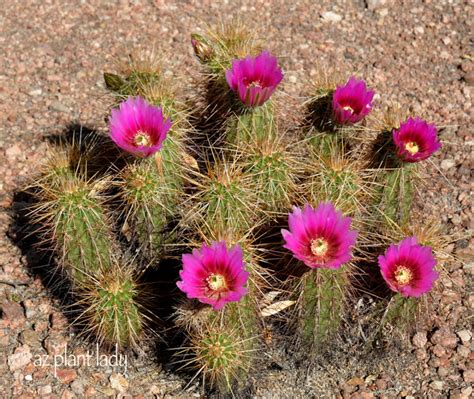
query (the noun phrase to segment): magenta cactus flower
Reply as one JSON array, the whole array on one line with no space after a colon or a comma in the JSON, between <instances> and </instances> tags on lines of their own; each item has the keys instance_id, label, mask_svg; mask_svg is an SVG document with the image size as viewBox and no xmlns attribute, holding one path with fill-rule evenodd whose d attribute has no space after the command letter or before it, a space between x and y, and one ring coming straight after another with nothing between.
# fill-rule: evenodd
<instances>
[{"instance_id":1,"label":"magenta cactus flower","mask_svg":"<svg viewBox=\"0 0 474 399\"><path fill-rule=\"evenodd\" d=\"M372 109L372 102L375 92L368 89L364 80L358 80L354 77L351 77L344 86L337 86L336 90L334 91L332 100L333 116L335 121L340 124L354 124L362 120Z\"/></svg>"},{"instance_id":2,"label":"magenta cactus flower","mask_svg":"<svg viewBox=\"0 0 474 399\"><path fill-rule=\"evenodd\" d=\"M427 159L430 156L436 151L440 149L441 145L437 137L437 130L435 125L430 124L419 118L410 118L400 125L399 129L395 129L393 132L393 140L396 147L397 154L404 162L416 162Z\"/></svg>"},{"instance_id":3,"label":"magenta cactus flower","mask_svg":"<svg viewBox=\"0 0 474 399\"><path fill-rule=\"evenodd\" d=\"M161 108L153 106L139 96L134 98L130 97L125 101L120 104L119 109L113 109L110 121L110 136L117 146L126 151L138 157L147 157L155 153L160 150L170 128L172 123L170 118L165 119Z\"/></svg>"},{"instance_id":4,"label":"magenta cactus flower","mask_svg":"<svg viewBox=\"0 0 474 399\"><path fill-rule=\"evenodd\" d=\"M378 261L382 275L391 290L397 292L406 297L418 297L430 290L437 279L439 275L434 269L437 260L433 256L431 247L424 246L417 244L417 237L409 237L402 240L398 245L392 245L386 250L385 254L378 257Z\"/></svg>"},{"instance_id":5,"label":"magenta cactus flower","mask_svg":"<svg viewBox=\"0 0 474 399\"><path fill-rule=\"evenodd\" d=\"M204 243L200 251L195 249L192 254L185 254L182 256L183 268L180 272L181 281L176 282L179 289L185 293L188 298L197 298L201 303L209 304L216 310L222 309L227 302L238 302L247 292L245 285L250 274L244 269L243 254L241 247L237 245L228 250L225 242L215 242L209 247Z\"/></svg>"},{"instance_id":6,"label":"magenta cactus flower","mask_svg":"<svg viewBox=\"0 0 474 399\"><path fill-rule=\"evenodd\" d=\"M255 107L263 105L271 96L283 78L283 74L276 58L266 51L255 57L249 56L243 59L237 59L232 61L232 68L226 71L226 79L228 84L233 91L237 93L243 103L249 107Z\"/></svg>"},{"instance_id":7,"label":"magenta cactus flower","mask_svg":"<svg viewBox=\"0 0 474 399\"><path fill-rule=\"evenodd\" d=\"M303 210L296 207L293 208L293 213L290 213L288 219L289 227L289 231L284 229L281 231L286 244L283 246L288 249L293 253L294 257L302 261L310 268L319 268L338 269L343 264L347 262L351 259L351 248L355 243L357 235L356 231L350 230L351 218L342 216L342 213L336 210L331 202L321 202L316 209L307 204Z\"/></svg>"}]
</instances>

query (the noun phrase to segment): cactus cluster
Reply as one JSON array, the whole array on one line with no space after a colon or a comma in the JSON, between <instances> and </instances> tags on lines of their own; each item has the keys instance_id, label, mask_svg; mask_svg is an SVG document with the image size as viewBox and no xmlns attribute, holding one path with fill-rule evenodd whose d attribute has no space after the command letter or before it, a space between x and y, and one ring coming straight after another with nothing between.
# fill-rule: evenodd
<instances>
[{"instance_id":1,"label":"cactus cluster","mask_svg":"<svg viewBox=\"0 0 474 399\"><path fill-rule=\"evenodd\" d=\"M158 295L178 298L162 305L173 315L168 320L185 338L175 353L176 363L202 374L207 386L231 392L243 386L262 349L262 334L272 322L295 338L292 343L309 357L324 348L327 341L339 333L349 304L364 292L373 292L383 309L383 321L395 323L419 302L414 298L430 290L437 275L431 248L439 245L418 232L419 218L413 224L412 206L418 174L417 165L440 147L435 127L419 119L398 120L390 110L381 123L370 117L375 92L353 76L347 82L326 80L312 85L301 124L289 132L282 128L281 111L285 105L278 90L285 77L277 60L242 26L223 27L204 35L193 34L191 42L202 69L202 82L184 102L170 78L164 76L159 57L132 57L120 73L104 73L106 85L115 100L110 120L110 144L124 151L97 172L90 165L99 164L106 149L68 144L52 151L35 186L36 204L32 212L66 274L83 310L77 320L101 343L123 347L138 347L155 313L144 300L143 275L150 267L172 279L175 289ZM182 258L182 271L162 269L169 265L163 260Z\"/></svg>"}]
</instances>

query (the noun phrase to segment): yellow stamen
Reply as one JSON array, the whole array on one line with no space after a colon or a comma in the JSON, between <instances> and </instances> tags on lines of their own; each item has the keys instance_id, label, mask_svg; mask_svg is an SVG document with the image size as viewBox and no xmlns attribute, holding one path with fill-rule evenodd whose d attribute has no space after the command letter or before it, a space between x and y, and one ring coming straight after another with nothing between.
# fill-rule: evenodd
<instances>
[{"instance_id":1,"label":"yellow stamen","mask_svg":"<svg viewBox=\"0 0 474 399\"><path fill-rule=\"evenodd\" d=\"M138 131L134 138L134 142L136 146L143 146L148 147L152 145L152 143L149 135L146 132Z\"/></svg>"},{"instance_id":2,"label":"yellow stamen","mask_svg":"<svg viewBox=\"0 0 474 399\"><path fill-rule=\"evenodd\" d=\"M398 266L396 270L395 271L394 275L396 282L400 285L405 285L409 284L412 280L413 279L413 275L412 271L408 268L404 266Z\"/></svg>"},{"instance_id":3,"label":"yellow stamen","mask_svg":"<svg viewBox=\"0 0 474 399\"><path fill-rule=\"evenodd\" d=\"M226 287L226 282L224 276L217 274L212 274L208 276L206 280L208 285L211 290L216 291L217 291Z\"/></svg>"},{"instance_id":4,"label":"yellow stamen","mask_svg":"<svg viewBox=\"0 0 474 399\"><path fill-rule=\"evenodd\" d=\"M317 238L319 239L311 240L311 251L313 255L320 257L324 256L327 252L328 248L328 244L327 241L321 238Z\"/></svg>"},{"instance_id":5,"label":"yellow stamen","mask_svg":"<svg viewBox=\"0 0 474 399\"><path fill-rule=\"evenodd\" d=\"M352 107L348 105L347 105L342 108L347 111L349 111L352 115L354 112L354 111Z\"/></svg>"},{"instance_id":6,"label":"yellow stamen","mask_svg":"<svg viewBox=\"0 0 474 399\"><path fill-rule=\"evenodd\" d=\"M419 148L416 142L409 142L405 144L405 148L408 152L412 154L416 154L419 150Z\"/></svg>"}]
</instances>

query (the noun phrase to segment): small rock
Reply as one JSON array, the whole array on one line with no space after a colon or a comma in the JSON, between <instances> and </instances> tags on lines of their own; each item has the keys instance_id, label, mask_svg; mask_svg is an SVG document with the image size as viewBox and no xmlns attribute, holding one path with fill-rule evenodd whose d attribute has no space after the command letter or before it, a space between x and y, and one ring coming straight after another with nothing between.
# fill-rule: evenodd
<instances>
[{"instance_id":1,"label":"small rock","mask_svg":"<svg viewBox=\"0 0 474 399\"><path fill-rule=\"evenodd\" d=\"M470 385L469 387L467 387L463 389L461 389L461 393L467 397L468 398L470 397L473 391L473 389Z\"/></svg>"},{"instance_id":2,"label":"small rock","mask_svg":"<svg viewBox=\"0 0 474 399\"><path fill-rule=\"evenodd\" d=\"M64 390L60 398L63 399L74 399L75 396L73 394L70 390L66 389L67 390Z\"/></svg>"},{"instance_id":3,"label":"small rock","mask_svg":"<svg viewBox=\"0 0 474 399\"><path fill-rule=\"evenodd\" d=\"M75 379L71 384L71 388L73 392L74 393L80 397L82 397L84 393L84 383L79 379Z\"/></svg>"},{"instance_id":4,"label":"small rock","mask_svg":"<svg viewBox=\"0 0 474 399\"><path fill-rule=\"evenodd\" d=\"M39 339L38 335L35 331L27 329L29 330L24 330L20 335L20 341L22 344L26 344L32 346L33 346L38 343Z\"/></svg>"},{"instance_id":5,"label":"small rock","mask_svg":"<svg viewBox=\"0 0 474 399\"><path fill-rule=\"evenodd\" d=\"M466 346L458 346L457 351L457 352L461 357L465 358L469 357L470 353L471 353L470 349Z\"/></svg>"},{"instance_id":6,"label":"small rock","mask_svg":"<svg viewBox=\"0 0 474 399\"><path fill-rule=\"evenodd\" d=\"M31 374L27 374L26 376L25 374L25 380L28 381L32 381L33 379L32 375Z\"/></svg>"},{"instance_id":7,"label":"small rock","mask_svg":"<svg viewBox=\"0 0 474 399\"><path fill-rule=\"evenodd\" d=\"M469 72L464 75L464 79L466 83L470 86L474 86L474 70L473 72Z\"/></svg>"},{"instance_id":8,"label":"small rock","mask_svg":"<svg viewBox=\"0 0 474 399\"><path fill-rule=\"evenodd\" d=\"M438 344L437 344L432 348L432 352L438 357L442 357L446 355L446 349L442 346Z\"/></svg>"},{"instance_id":9,"label":"small rock","mask_svg":"<svg viewBox=\"0 0 474 399\"><path fill-rule=\"evenodd\" d=\"M52 389L51 385L45 385L38 387L38 391L37 389L38 395L42 396L46 396L51 394L52 393Z\"/></svg>"},{"instance_id":10,"label":"small rock","mask_svg":"<svg viewBox=\"0 0 474 399\"><path fill-rule=\"evenodd\" d=\"M323 12L321 15L322 18L324 22L329 22L334 23L339 22L342 20L342 16L338 14L331 11L327 11L329 12Z\"/></svg>"},{"instance_id":11,"label":"small rock","mask_svg":"<svg viewBox=\"0 0 474 399\"><path fill-rule=\"evenodd\" d=\"M472 338L472 333L468 330L461 330L457 332L457 334L463 343L465 343L470 342L470 341Z\"/></svg>"},{"instance_id":12,"label":"small rock","mask_svg":"<svg viewBox=\"0 0 474 399\"><path fill-rule=\"evenodd\" d=\"M121 374L117 373L112 373L109 379L112 388L118 392L125 392L128 388L128 381Z\"/></svg>"},{"instance_id":13,"label":"small rock","mask_svg":"<svg viewBox=\"0 0 474 399\"><path fill-rule=\"evenodd\" d=\"M463 373L463 378L466 383L473 383L474 381L474 369L469 369L471 370L465 370Z\"/></svg>"},{"instance_id":14,"label":"small rock","mask_svg":"<svg viewBox=\"0 0 474 399\"><path fill-rule=\"evenodd\" d=\"M56 375L59 380L64 384L69 384L76 379L77 375L77 373L75 369L67 368L65 369L60 369L56 370Z\"/></svg>"},{"instance_id":15,"label":"small rock","mask_svg":"<svg viewBox=\"0 0 474 399\"><path fill-rule=\"evenodd\" d=\"M23 345L15 349L15 353L8 357L8 364L11 372L20 369L27 365L30 361L32 357L29 346L27 345Z\"/></svg>"},{"instance_id":16,"label":"small rock","mask_svg":"<svg viewBox=\"0 0 474 399\"><path fill-rule=\"evenodd\" d=\"M49 335L44 341L44 346L50 356L53 356L58 355L64 353L65 349L67 346L67 342L65 338L59 335Z\"/></svg>"},{"instance_id":17,"label":"small rock","mask_svg":"<svg viewBox=\"0 0 474 399\"><path fill-rule=\"evenodd\" d=\"M451 43L451 39L448 37L446 36L442 38L442 40L445 45L449 45Z\"/></svg>"},{"instance_id":18,"label":"small rock","mask_svg":"<svg viewBox=\"0 0 474 399\"><path fill-rule=\"evenodd\" d=\"M40 88L36 89L34 89L28 92L29 97L30 96L34 96L32 97L38 96L42 94L42 89Z\"/></svg>"},{"instance_id":19,"label":"small rock","mask_svg":"<svg viewBox=\"0 0 474 399\"><path fill-rule=\"evenodd\" d=\"M438 375L442 378L446 377L449 373L449 369L445 367L439 367L437 371Z\"/></svg>"},{"instance_id":20,"label":"small rock","mask_svg":"<svg viewBox=\"0 0 474 399\"><path fill-rule=\"evenodd\" d=\"M456 334L446 329L442 328L435 332L431 338L431 342L436 345L437 344L438 344L446 348L450 348L452 349L456 348L458 339L457 338Z\"/></svg>"},{"instance_id":21,"label":"small rock","mask_svg":"<svg viewBox=\"0 0 474 399\"><path fill-rule=\"evenodd\" d=\"M422 331L418 332L413 336L412 341L413 345L419 348L423 348L426 344L427 343L427 339L426 332L420 332Z\"/></svg>"},{"instance_id":22,"label":"small rock","mask_svg":"<svg viewBox=\"0 0 474 399\"><path fill-rule=\"evenodd\" d=\"M456 165L456 163L454 159L444 159L441 163L441 168L446 171L450 169Z\"/></svg>"},{"instance_id":23,"label":"small rock","mask_svg":"<svg viewBox=\"0 0 474 399\"><path fill-rule=\"evenodd\" d=\"M53 101L50 106L51 109L60 112L67 113L69 112L69 108L64 104L58 101Z\"/></svg>"},{"instance_id":24,"label":"small rock","mask_svg":"<svg viewBox=\"0 0 474 399\"><path fill-rule=\"evenodd\" d=\"M443 389L444 384L443 381L435 380L430 383L430 387L435 390L440 391L444 390Z\"/></svg>"},{"instance_id":25,"label":"small rock","mask_svg":"<svg viewBox=\"0 0 474 399\"><path fill-rule=\"evenodd\" d=\"M360 386L364 385L364 380L362 378L358 377L354 377L350 379L345 383L351 386Z\"/></svg>"},{"instance_id":26,"label":"small rock","mask_svg":"<svg viewBox=\"0 0 474 399\"><path fill-rule=\"evenodd\" d=\"M387 1L388 0L366 0L366 6L368 10L373 11L386 5Z\"/></svg>"},{"instance_id":27,"label":"small rock","mask_svg":"<svg viewBox=\"0 0 474 399\"><path fill-rule=\"evenodd\" d=\"M16 144L14 144L14 145L6 149L6 156L10 159L15 159L19 157L23 152L21 148ZM23 310L22 308L22 312L23 314Z\"/></svg>"},{"instance_id":28,"label":"small rock","mask_svg":"<svg viewBox=\"0 0 474 399\"><path fill-rule=\"evenodd\" d=\"M19 304L15 302L8 301L4 301L2 305L2 309L3 319L14 320L22 319L23 320L25 319L23 307ZM9 155L9 151L13 149L15 146L14 146L7 149L7 156ZM21 154L21 149L20 152Z\"/></svg>"},{"instance_id":29,"label":"small rock","mask_svg":"<svg viewBox=\"0 0 474 399\"><path fill-rule=\"evenodd\" d=\"M424 32L424 28L422 26L418 26L414 28L415 33L422 35Z\"/></svg>"}]
</instances>

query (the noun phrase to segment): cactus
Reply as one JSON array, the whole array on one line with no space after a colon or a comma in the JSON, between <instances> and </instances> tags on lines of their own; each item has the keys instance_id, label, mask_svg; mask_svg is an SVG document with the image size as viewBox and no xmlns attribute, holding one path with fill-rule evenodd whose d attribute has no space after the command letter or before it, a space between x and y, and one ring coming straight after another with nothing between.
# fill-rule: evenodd
<instances>
[{"instance_id":1,"label":"cactus","mask_svg":"<svg viewBox=\"0 0 474 399\"><path fill-rule=\"evenodd\" d=\"M111 265L86 282L82 282L77 289L78 303L83 309L77 322L83 326L85 332L94 336L100 343L104 343L110 346L115 344L119 348L138 347L139 339L143 332L146 322L149 318L147 314L138 301L140 292L136 277L133 274L135 270L133 264L120 265L119 260L113 259Z\"/></svg>"},{"instance_id":2,"label":"cactus","mask_svg":"<svg viewBox=\"0 0 474 399\"><path fill-rule=\"evenodd\" d=\"M351 76L346 82L327 74L314 83L302 123L283 132L282 103L278 88L284 76L277 61L241 24L190 36L194 51L203 68L201 89L195 88L193 115L163 65L163 56L156 52L130 57L118 72L103 74L114 104L110 119L110 139L124 152L113 158L101 153L102 145L89 150L80 141L53 152L35 187L37 203L32 212L56 254L59 265L65 269L81 310L76 322L100 342L121 347L138 347L154 315L146 305L146 268L167 279L174 269L163 272L163 260L183 255L178 288L188 296L162 304L174 308L173 322L185 342L177 352L178 362L203 374L206 386L234 394L244 384L257 359L266 322L279 312L297 343L297 349L309 356L326 348L326 343L341 331L347 303L357 300L357 281L366 280L366 291L378 289L364 273L391 243L413 234L418 236L418 245L410 238L402 243L423 255L426 264L417 266L426 271L425 292L436 277L425 246L437 247L432 234L412 228L410 214L416 184L417 164L439 148L434 127L418 119L404 121L389 113L381 125L373 127L365 118L371 110L374 93L363 81ZM375 267L380 279L388 284L376 315L382 324L409 320L419 302L397 296L390 300L390 290L408 295L413 275L407 265L394 264L390 258L393 274L387 277L380 264ZM176 297L176 291L158 293ZM376 139L368 144L375 131Z\"/></svg>"}]
</instances>

